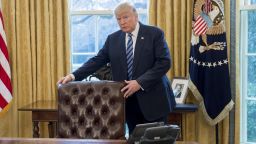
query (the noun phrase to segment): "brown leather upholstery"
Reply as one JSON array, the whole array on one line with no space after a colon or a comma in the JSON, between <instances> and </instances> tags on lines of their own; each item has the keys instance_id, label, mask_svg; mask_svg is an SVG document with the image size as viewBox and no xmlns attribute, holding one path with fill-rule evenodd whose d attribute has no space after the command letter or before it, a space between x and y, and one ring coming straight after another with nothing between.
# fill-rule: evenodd
<instances>
[{"instance_id":1,"label":"brown leather upholstery","mask_svg":"<svg viewBox=\"0 0 256 144\"><path fill-rule=\"evenodd\" d=\"M93 81L88 82L71 82L67 84L60 85L58 89L58 119L58 137L65 138L79 138L102 139L125 139L125 125L124 100L123 95L120 90L125 85L119 82L103 81Z\"/></svg>"}]
</instances>

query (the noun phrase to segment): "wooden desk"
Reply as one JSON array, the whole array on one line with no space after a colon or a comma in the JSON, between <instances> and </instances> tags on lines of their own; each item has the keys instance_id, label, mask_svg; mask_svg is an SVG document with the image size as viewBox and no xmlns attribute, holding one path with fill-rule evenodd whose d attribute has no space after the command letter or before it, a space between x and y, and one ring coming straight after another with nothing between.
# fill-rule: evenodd
<instances>
[{"instance_id":1,"label":"wooden desk","mask_svg":"<svg viewBox=\"0 0 256 144\"><path fill-rule=\"evenodd\" d=\"M32 112L33 132L33 136L34 138L38 138L40 137L39 130L39 125L38 127L39 122L49 122L48 126L49 132L49 137L51 138L55 137L56 134L58 117L57 110L58 108L57 101L38 101L27 105L18 109L20 111L30 111ZM176 124L180 126L181 130L181 136L177 139L181 141L183 140L182 131L182 114L189 112L194 112L197 110L197 106L192 104L177 104L177 105L173 112L169 114L168 122L171 124Z\"/></svg>"},{"instance_id":2,"label":"wooden desk","mask_svg":"<svg viewBox=\"0 0 256 144\"><path fill-rule=\"evenodd\" d=\"M41 138L0 138L0 143L3 144L127 144L126 141L127 140L104 140L86 139L59 139Z\"/></svg>"},{"instance_id":3,"label":"wooden desk","mask_svg":"<svg viewBox=\"0 0 256 144\"><path fill-rule=\"evenodd\" d=\"M57 109L57 101L38 101L27 105L18 109L20 111L31 111L32 113L33 131L33 136L34 138L38 138L40 137L39 130L39 125L38 127L39 122L49 122L48 126L49 132L49 137L52 138L55 136L57 123L58 118Z\"/></svg>"},{"instance_id":4,"label":"wooden desk","mask_svg":"<svg viewBox=\"0 0 256 144\"><path fill-rule=\"evenodd\" d=\"M179 126L181 130L180 135L178 138L179 141L183 141L183 131L182 120L183 114L194 112L196 112L198 108L198 106L194 104L176 104L176 106L173 111L173 112L169 114L168 119L169 124L174 124Z\"/></svg>"},{"instance_id":5,"label":"wooden desk","mask_svg":"<svg viewBox=\"0 0 256 144\"><path fill-rule=\"evenodd\" d=\"M0 138L0 143L3 144L127 144L126 140L105 140L87 139L59 139L41 138ZM199 144L196 142L183 142L177 141L176 144Z\"/></svg>"}]
</instances>

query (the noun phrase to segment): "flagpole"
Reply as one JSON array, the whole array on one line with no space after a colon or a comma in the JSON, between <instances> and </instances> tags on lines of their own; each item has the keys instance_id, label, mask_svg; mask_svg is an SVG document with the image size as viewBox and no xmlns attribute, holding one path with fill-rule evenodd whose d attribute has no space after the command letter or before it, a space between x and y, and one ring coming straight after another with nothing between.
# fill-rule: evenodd
<instances>
[{"instance_id":1,"label":"flagpole","mask_svg":"<svg viewBox=\"0 0 256 144\"><path fill-rule=\"evenodd\" d=\"M215 126L216 130L216 144L218 144L219 140L218 133L218 122Z\"/></svg>"}]
</instances>

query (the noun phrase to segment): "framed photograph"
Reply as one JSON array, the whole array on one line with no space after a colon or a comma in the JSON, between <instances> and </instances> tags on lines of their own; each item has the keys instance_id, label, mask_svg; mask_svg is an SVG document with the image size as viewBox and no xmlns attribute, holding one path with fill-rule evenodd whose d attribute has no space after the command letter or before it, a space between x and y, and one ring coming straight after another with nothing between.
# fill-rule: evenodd
<instances>
[{"instance_id":1,"label":"framed photograph","mask_svg":"<svg viewBox=\"0 0 256 144\"><path fill-rule=\"evenodd\" d=\"M176 102L177 103L184 103L187 93L188 89L188 79L184 78L174 77L172 83L172 87L174 95Z\"/></svg>"}]
</instances>

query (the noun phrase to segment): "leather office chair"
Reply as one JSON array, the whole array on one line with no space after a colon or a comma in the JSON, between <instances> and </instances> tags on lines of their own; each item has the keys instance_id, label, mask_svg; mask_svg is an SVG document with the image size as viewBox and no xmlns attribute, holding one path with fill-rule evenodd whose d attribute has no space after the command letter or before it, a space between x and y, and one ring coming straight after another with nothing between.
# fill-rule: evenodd
<instances>
[{"instance_id":1,"label":"leather office chair","mask_svg":"<svg viewBox=\"0 0 256 144\"><path fill-rule=\"evenodd\" d=\"M120 90L125 84L120 82L102 81L91 81L87 82L72 82L58 86L58 137L63 138L77 138L100 139L125 139L125 121L124 100L123 95Z\"/></svg>"}]
</instances>

